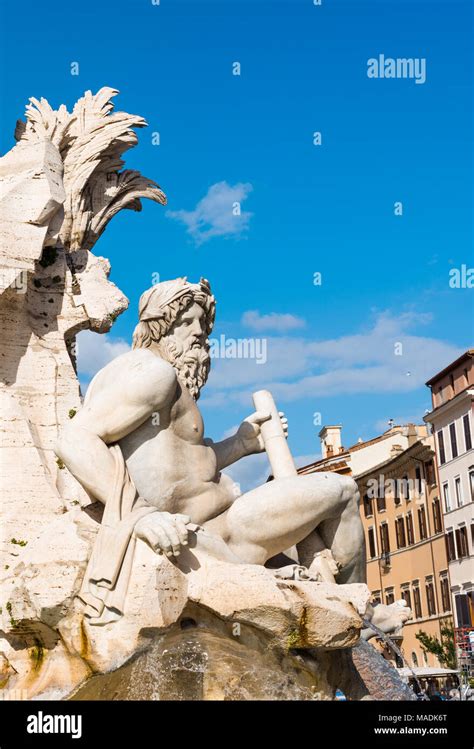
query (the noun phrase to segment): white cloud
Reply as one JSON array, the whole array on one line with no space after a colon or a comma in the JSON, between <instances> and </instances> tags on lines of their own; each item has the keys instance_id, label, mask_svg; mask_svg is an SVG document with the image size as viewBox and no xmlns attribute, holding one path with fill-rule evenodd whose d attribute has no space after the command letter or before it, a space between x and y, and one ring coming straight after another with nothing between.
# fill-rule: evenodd
<instances>
[{"instance_id":1,"label":"white cloud","mask_svg":"<svg viewBox=\"0 0 474 749\"><path fill-rule=\"evenodd\" d=\"M248 326L254 330L259 331L272 330L276 332L285 332L291 330L305 327L306 323L304 319L291 314L272 313L261 315L258 310L249 310L244 313L241 320L242 325Z\"/></svg>"},{"instance_id":2,"label":"white cloud","mask_svg":"<svg viewBox=\"0 0 474 749\"><path fill-rule=\"evenodd\" d=\"M76 338L77 364L79 374L82 375L81 382L83 383L90 379L102 368L113 359L122 354L130 350L130 345L124 340L120 338L113 338L109 335L96 333L89 331L81 331Z\"/></svg>"},{"instance_id":3,"label":"white cloud","mask_svg":"<svg viewBox=\"0 0 474 749\"><path fill-rule=\"evenodd\" d=\"M385 312L378 314L367 330L338 338L319 341L297 337L279 336L267 337L267 362L259 365L254 360L234 359L214 359L208 388L203 393L203 401L206 405L220 407L232 401L248 405L251 392L262 387L269 388L279 401L293 401L304 398L370 393L409 392L423 386L428 378L459 356L462 351L448 342L411 333L409 328L429 322L429 316L404 313L396 315Z\"/></svg>"},{"instance_id":4,"label":"white cloud","mask_svg":"<svg viewBox=\"0 0 474 749\"><path fill-rule=\"evenodd\" d=\"M211 186L205 196L199 201L194 209L189 211L183 210L172 211L168 210L165 215L181 222L187 227L187 231L198 245L203 243L214 237L239 237L247 230L252 213L240 210L240 215L235 215L234 204L244 202L252 190L252 185L248 183L238 183L233 186L223 181Z\"/></svg>"}]
</instances>

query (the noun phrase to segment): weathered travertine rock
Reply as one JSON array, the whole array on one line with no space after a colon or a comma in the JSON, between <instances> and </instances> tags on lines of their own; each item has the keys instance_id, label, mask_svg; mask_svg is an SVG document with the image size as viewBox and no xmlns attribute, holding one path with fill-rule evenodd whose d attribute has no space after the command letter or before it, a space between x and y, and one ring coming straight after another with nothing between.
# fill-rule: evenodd
<instances>
[{"instance_id":1,"label":"weathered travertine rock","mask_svg":"<svg viewBox=\"0 0 474 749\"><path fill-rule=\"evenodd\" d=\"M125 207L140 210L140 196L165 204L165 196L155 183L132 171L122 171L121 155L138 141L132 128L145 126L144 119L112 110L111 98L118 92L106 87L94 95L88 91L70 114L63 105L54 111L45 99L31 101L26 113L26 123L18 122L15 134L18 144L0 160L0 360L1 457L2 484L0 498L0 569L2 573L0 604L5 615L9 608L18 609L22 622L33 607L38 627L51 618L54 608L69 605L57 599L68 575L78 577L82 568L72 569L79 559L69 559L64 544L50 533L64 513L78 505L90 505L90 498L52 451L60 426L81 408L81 396L75 369L75 334L84 329L107 333L116 317L128 306L128 300L108 278L110 267L107 259L96 257L89 251L115 213ZM30 575L12 588L12 570L44 532L56 550L56 570L47 554L47 541L41 542L46 558L33 560L30 554L25 564ZM0 653L3 649L14 672L19 662L28 663L21 648L13 649L7 640L0 640ZM44 594L52 597L39 609L33 602ZM74 527L65 523L61 531L68 535ZM43 571L51 575L41 581Z\"/></svg>"},{"instance_id":2,"label":"weathered travertine rock","mask_svg":"<svg viewBox=\"0 0 474 749\"><path fill-rule=\"evenodd\" d=\"M0 160L0 262L1 276L0 293L14 283L20 274L34 271L35 263L40 259L49 225L63 204L66 198L62 180L63 174L63 164L58 148L48 139L35 142L29 141L20 142Z\"/></svg>"}]
</instances>

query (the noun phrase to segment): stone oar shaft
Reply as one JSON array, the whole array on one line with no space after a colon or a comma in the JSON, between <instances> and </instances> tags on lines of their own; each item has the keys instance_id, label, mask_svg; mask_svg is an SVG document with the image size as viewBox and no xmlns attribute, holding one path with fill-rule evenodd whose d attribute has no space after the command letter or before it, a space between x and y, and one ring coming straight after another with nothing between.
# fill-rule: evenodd
<instances>
[{"instance_id":1,"label":"stone oar shaft","mask_svg":"<svg viewBox=\"0 0 474 749\"><path fill-rule=\"evenodd\" d=\"M271 414L271 419L265 422L261 426L261 433L274 478L282 478L297 475L297 471L285 436L276 405L270 392L266 390L261 390L253 393L253 401L256 410Z\"/></svg>"}]
</instances>

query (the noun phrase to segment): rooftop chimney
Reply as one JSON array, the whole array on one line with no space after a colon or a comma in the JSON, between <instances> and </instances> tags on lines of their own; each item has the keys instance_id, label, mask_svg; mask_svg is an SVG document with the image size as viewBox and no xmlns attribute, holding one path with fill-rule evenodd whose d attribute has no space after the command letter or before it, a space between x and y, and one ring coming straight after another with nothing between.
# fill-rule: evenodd
<instances>
[{"instance_id":1,"label":"rooftop chimney","mask_svg":"<svg viewBox=\"0 0 474 749\"><path fill-rule=\"evenodd\" d=\"M409 422L408 426L408 430L407 434L408 440L408 445L410 446L417 442L418 438L417 428L416 428L415 424Z\"/></svg>"},{"instance_id":2,"label":"rooftop chimney","mask_svg":"<svg viewBox=\"0 0 474 749\"><path fill-rule=\"evenodd\" d=\"M341 441L341 435L342 425L335 425L331 426L324 426L319 433L319 435L321 442L321 450L323 459L335 456L343 452Z\"/></svg>"}]
</instances>

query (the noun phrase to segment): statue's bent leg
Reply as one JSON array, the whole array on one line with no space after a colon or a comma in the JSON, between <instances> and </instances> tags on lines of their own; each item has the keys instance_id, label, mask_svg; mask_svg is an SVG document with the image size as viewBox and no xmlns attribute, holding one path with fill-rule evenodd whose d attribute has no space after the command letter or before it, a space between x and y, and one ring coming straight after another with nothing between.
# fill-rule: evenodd
<instances>
[{"instance_id":1,"label":"statue's bent leg","mask_svg":"<svg viewBox=\"0 0 474 749\"><path fill-rule=\"evenodd\" d=\"M225 514L225 539L234 553L249 563L264 564L268 559L308 538L316 528L340 567L338 582L365 582L365 552L363 530L359 514L357 486L352 479L332 473L315 473L307 475L289 477L271 481L239 497Z\"/></svg>"}]
</instances>

